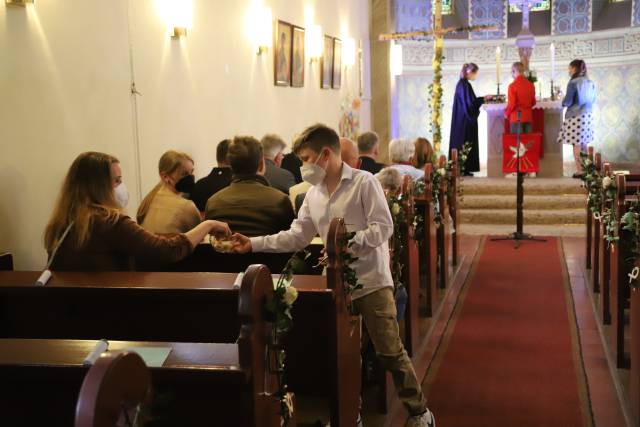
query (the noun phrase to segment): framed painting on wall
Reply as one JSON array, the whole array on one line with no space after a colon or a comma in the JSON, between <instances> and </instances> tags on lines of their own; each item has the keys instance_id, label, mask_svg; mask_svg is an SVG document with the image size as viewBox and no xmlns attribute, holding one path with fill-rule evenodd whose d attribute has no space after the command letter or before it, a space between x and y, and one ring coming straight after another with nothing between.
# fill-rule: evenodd
<instances>
[{"instance_id":1,"label":"framed painting on wall","mask_svg":"<svg viewBox=\"0 0 640 427\"><path fill-rule=\"evenodd\" d=\"M333 69L332 86L334 89L338 89L341 87L342 67L341 69L342 51L342 43L340 39L334 38L333 55Z\"/></svg>"},{"instance_id":2,"label":"framed painting on wall","mask_svg":"<svg viewBox=\"0 0 640 427\"><path fill-rule=\"evenodd\" d=\"M291 77L292 33L292 25L286 22L278 20L276 25L274 49L274 83L278 86L289 86L291 83Z\"/></svg>"},{"instance_id":3,"label":"framed painting on wall","mask_svg":"<svg viewBox=\"0 0 640 427\"><path fill-rule=\"evenodd\" d=\"M291 65L291 86L296 87L304 87L305 55L305 29L297 26L293 26Z\"/></svg>"},{"instance_id":4,"label":"framed painting on wall","mask_svg":"<svg viewBox=\"0 0 640 427\"><path fill-rule=\"evenodd\" d=\"M321 88L327 89L331 88L332 84L333 70L333 50L334 46L333 37L325 35L323 45L323 52L321 68Z\"/></svg>"}]
</instances>

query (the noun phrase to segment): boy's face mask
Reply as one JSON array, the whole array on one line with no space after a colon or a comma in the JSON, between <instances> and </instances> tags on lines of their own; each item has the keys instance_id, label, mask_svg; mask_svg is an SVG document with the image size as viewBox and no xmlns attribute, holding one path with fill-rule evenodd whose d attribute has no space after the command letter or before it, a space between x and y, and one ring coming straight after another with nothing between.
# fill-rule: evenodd
<instances>
[{"instance_id":1,"label":"boy's face mask","mask_svg":"<svg viewBox=\"0 0 640 427\"><path fill-rule=\"evenodd\" d=\"M326 170L317 164L322 156L323 151L321 151L316 160L313 164L304 163L300 169L301 175L303 180L314 186L321 184L324 180L326 176Z\"/></svg>"}]
</instances>

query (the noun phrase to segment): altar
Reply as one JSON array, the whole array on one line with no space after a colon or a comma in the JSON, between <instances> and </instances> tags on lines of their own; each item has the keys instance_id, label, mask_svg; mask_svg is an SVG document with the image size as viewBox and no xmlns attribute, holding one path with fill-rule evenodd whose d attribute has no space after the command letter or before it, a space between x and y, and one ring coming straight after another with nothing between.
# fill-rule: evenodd
<instances>
[{"instance_id":1,"label":"altar","mask_svg":"<svg viewBox=\"0 0 640 427\"><path fill-rule=\"evenodd\" d=\"M539 129L543 135L542 142L542 155L540 159L540 170L537 176L548 178L557 178L563 176L563 146L556 141L563 121L563 109L561 101L538 101L534 107L534 121L538 118L543 123L534 123L534 132ZM504 113L507 103L487 103L482 106L482 110L486 112L487 172L487 177L503 177L502 167L503 151L502 139L506 129Z\"/></svg>"}]
</instances>

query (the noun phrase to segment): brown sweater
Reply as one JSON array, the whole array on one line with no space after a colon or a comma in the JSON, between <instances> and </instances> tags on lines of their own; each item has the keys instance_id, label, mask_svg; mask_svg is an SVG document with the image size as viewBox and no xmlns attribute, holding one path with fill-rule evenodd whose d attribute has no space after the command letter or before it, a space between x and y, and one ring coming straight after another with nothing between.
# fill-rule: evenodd
<instances>
[{"instance_id":1,"label":"brown sweater","mask_svg":"<svg viewBox=\"0 0 640 427\"><path fill-rule=\"evenodd\" d=\"M184 258L193 251L190 241L183 233L170 237L163 237L148 232L141 227L127 216L122 215L112 224L101 218L95 218L88 242L81 248L75 248L73 242L73 232L69 234L60 247L51 266L51 270L58 271L122 271L131 270L134 264L133 259L152 260L158 263L169 263L178 261Z\"/></svg>"}]
</instances>

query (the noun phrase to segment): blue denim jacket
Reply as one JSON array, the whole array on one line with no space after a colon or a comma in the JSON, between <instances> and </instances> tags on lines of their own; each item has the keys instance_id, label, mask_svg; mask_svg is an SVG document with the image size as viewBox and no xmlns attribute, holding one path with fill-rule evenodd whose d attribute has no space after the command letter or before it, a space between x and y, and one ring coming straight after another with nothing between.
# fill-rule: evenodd
<instances>
[{"instance_id":1,"label":"blue denim jacket","mask_svg":"<svg viewBox=\"0 0 640 427\"><path fill-rule=\"evenodd\" d=\"M586 77L577 77L570 80L568 84L566 94L561 105L567 107L565 115L566 118L577 117L585 114L591 112L593 104L591 103L584 103L580 106L578 84L587 79Z\"/></svg>"}]
</instances>

